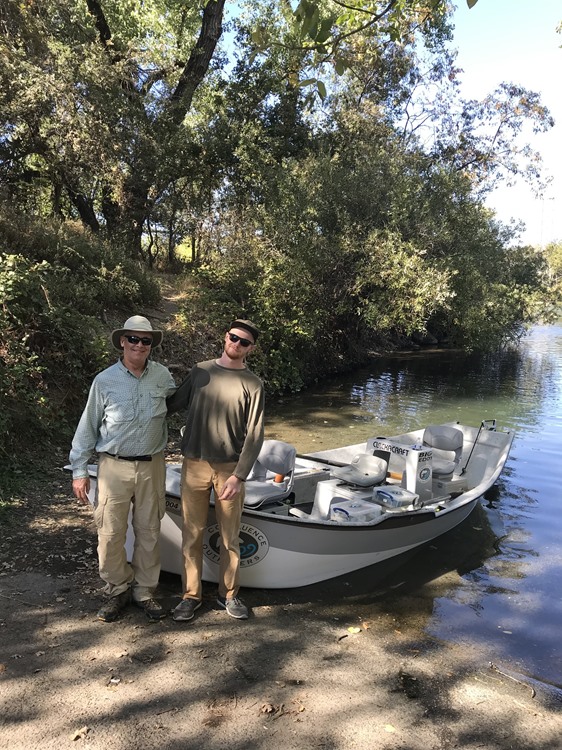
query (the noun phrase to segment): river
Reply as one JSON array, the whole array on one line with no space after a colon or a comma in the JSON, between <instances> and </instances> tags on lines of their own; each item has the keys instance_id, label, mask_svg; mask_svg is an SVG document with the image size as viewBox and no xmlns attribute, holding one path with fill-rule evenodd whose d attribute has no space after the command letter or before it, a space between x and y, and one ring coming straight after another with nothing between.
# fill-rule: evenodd
<instances>
[{"instance_id":1,"label":"river","mask_svg":"<svg viewBox=\"0 0 562 750\"><path fill-rule=\"evenodd\" d=\"M517 436L501 478L461 526L405 559L395 561L392 571L367 569L341 581L336 580L318 589L323 596L335 595L400 609L402 592L409 591L410 616L418 619L426 633L442 640L477 645L494 660L514 667L541 680L562 686L562 650L559 645L562 613L562 325L533 328L517 349L491 355L468 355L450 351L423 351L377 358L371 366L290 397L270 401L267 405L266 437L287 440L303 453L362 441L373 435L402 433L425 424L453 421L478 425L482 419L496 419L499 427L512 428Z\"/></svg>"}]
</instances>

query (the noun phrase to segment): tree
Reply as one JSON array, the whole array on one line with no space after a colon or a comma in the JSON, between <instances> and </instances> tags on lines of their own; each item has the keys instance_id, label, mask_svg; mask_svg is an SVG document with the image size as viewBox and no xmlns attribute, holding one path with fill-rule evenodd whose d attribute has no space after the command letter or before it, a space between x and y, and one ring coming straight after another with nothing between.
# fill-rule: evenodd
<instances>
[{"instance_id":1,"label":"tree","mask_svg":"<svg viewBox=\"0 0 562 750\"><path fill-rule=\"evenodd\" d=\"M26 185L43 185L43 196L37 190L36 201L56 214L64 214L65 201L95 233L103 225L109 233L125 242L135 254L140 255L142 231L151 209L171 177L162 168L185 135L182 123L209 68L221 33L225 0L209 0L201 8L170 0L150 0L139 9L136 3L95 0L80 0L71 6L64 0L22 4L8 0L1 22L4 53L0 67L0 84L3 114L0 143L0 174L9 194L21 194ZM189 159L181 165L183 172L189 165Z\"/></svg>"},{"instance_id":2,"label":"tree","mask_svg":"<svg viewBox=\"0 0 562 750\"><path fill-rule=\"evenodd\" d=\"M200 154L192 126L202 127L206 93L210 94L215 72L222 63L217 51L222 29L225 0L188 4L174 0L149 0L141 6L129 0L78 0L70 6L66 0L20 3L16 0L5 0L0 23L3 53L0 64L0 103L4 117L0 125L0 179L8 196L37 211L61 216L76 215L94 232L104 231L129 247L133 255L141 256L143 231L163 196L176 194L175 181L196 180ZM441 21L447 11L444 0L369 2L355 8L330 0L316 4L304 1L293 11L288 3L281 3L279 13L271 13L270 4L256 1L245 38L255 54L275 55L277 47L294 51L293 63L286 72L286 103L298 93L304 69L314 70L331 61L340 73L349 64L352 38L371 35L383 50L384 43L407 37L417 25L425 29ZM206 115L213 117L212 106Z\"/></svg>"}]
</instances>

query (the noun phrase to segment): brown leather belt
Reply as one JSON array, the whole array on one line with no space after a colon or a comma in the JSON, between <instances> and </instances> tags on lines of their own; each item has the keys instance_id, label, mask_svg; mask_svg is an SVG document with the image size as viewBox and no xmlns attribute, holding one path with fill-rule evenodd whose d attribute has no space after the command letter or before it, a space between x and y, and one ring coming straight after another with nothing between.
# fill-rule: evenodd
<instances>
[{"instance_id":1,"label":"brown leather belt","mask_svg":"<svg viewBox=\"0 0 562 750\"><path fill-rule=\"evenodd\" d=\"M152 455L130 456L124 456L108 453L106 451L106 455L107 455L119 460L132 461L152 461Z\"/></svg>"}]
</instances>

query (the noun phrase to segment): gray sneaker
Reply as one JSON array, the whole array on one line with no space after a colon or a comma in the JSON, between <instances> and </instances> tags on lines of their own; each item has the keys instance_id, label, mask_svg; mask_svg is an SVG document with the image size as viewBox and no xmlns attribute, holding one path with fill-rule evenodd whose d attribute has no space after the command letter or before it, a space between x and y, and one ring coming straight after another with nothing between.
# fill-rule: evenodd
<instances>
[{"instance_id":1,"label":"gray sneaker","mask_svg":"<svg viewBox=\"0 0 562 750\"><path fill-rule=\"evenodd\" d=\"M97 618L102 621L108 622L112 622L118 619L120 613L127 605L131 603L131 588L117 595L110 598L100 609L97 614Z\"/></svg>"},{"instance_id":2,"label":"gray sneaker","mask_svg":"<svg viewBox=\"0 0 562 750\"><path fill-rule=\"evenodd\" d=\"M177 605L173 611L173 619L176 621L188 621L193 619L196 610L201 607L202 602L189 597L188 599L184 599Z\"/></svg>"},{"instance_id":3,"label":"gray sneaker","mask_svg":"<svg viewBox=\"0 0 562 750\"><path fill-rule=\"evenodd\" d=\"M226 609L227 613L232 617L238 619L248 619L248 608L239 597L226 598L219 596L216 601L221 607Z\"/></svg>"}]
</instances>

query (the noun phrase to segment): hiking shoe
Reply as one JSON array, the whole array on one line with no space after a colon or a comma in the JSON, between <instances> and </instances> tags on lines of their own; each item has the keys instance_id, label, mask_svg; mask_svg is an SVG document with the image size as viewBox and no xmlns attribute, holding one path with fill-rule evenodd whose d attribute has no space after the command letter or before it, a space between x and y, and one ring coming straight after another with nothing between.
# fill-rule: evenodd
<instances>
[{"instance_id":1,"label":"hiking shoe","mask_svg":"<svg viewBox=\"0 0 562 750\"><path fill-rule=\"evenodd\" d=\"M120 613L131 601L131 592L130 588L125 591L117 595L110 598L100 609L97 614L97 618L102 621L108 622L112 622L118 619Z\"/></svg>"},{"instance_id":2,"label":"hiking shoe","mask_svg":"<svg viewBox=\"0 0 562 750\"><path fill-rule=\"evenodd\" d=\"M232 617L238 619L248 619L248 609L241 599L237 597L227 598L219 596L217 599L217 603L222 607L226 609L227 613Z\"/></svg>"},{"instance_id":3,"label":"hiking shoe","mask_svg":"<svg viewBox=\"0 0 562 750\"><path fill-rule=\"evenodd\" d=\"M153 598L139 601L134 601L135 605L144 610L147 617L151 620L159 620L165 618L167 614L163 607Z\"/></svg>"},{"instance_id":4,"label":"hiking shoe","mask_svg":"<svg viewBox=\"0 0 562 750\"><path fill-rule=\"evenodd\" d=\"M192 598L184 599L177 605L173 611L173 619L176 621L188 621L193 619L196 610L201 607L202 602Z\"/></svg>"}]
</instances>

